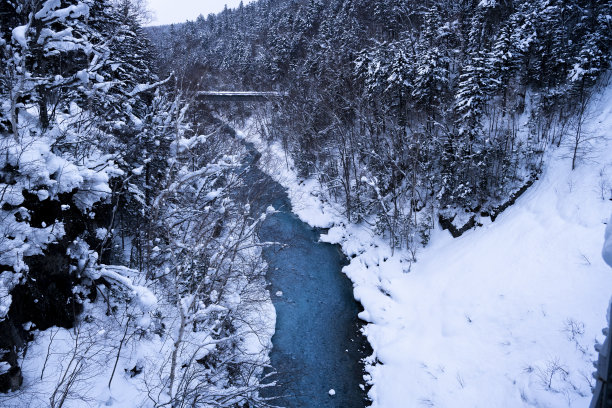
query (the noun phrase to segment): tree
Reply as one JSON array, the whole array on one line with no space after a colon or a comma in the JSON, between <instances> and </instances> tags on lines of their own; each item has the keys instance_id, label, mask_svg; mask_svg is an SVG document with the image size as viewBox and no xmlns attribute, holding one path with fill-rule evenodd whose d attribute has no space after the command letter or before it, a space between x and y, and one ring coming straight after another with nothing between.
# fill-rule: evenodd
<instances>
[{"instance_id":1,"label":"tree","mask_svg":"<svg viewBox=\"0 0 612 408\"><path fill-rule=\"evenodd\" d=\"M117 206L114 188L126 174L118 164L131 169L120 152L113 150L117 145L112 128L103 126L97 116L115 84L111 77L114 52L108 47L109 39L103 31L113 24L104 2L47 0L42 2L26 1L3 3L11 26L2 26L2 63L1 82L2 118L9 117L7 132L0 132L0 143L6 153L0 162L0 226L3 235L0 241L2 307L0 313L0 344L11 352L1 358L9 363L14 377L19 377L18 357L30 337L21 324L32 321L40 331L54 325L69 328L75 324L88 296L95 296L97 283L128 285L131 291L137 289L130 281L102 266L111 242L110 238ZM53 404L61 405L66 396L51 399ZM137 92L130 95L134 99L139 97ZM134 112L124 112L126 118Z\"/></svg>"}]
</instances>

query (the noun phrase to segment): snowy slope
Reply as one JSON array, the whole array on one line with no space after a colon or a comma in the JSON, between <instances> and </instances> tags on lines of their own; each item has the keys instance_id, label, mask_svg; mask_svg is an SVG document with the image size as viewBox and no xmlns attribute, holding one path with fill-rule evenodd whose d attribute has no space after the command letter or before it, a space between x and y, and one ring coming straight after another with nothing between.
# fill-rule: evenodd
<instances>
[{"instance_id":1,"label":"snowy slope","mask_svg":"<svg viewBox=\"0 0 612 408\"><path fill-rule=\"evenodd\" d=\"M564 150L554 152L540 181L493 223L453 240L446 232L438 232L409 273L402 273L397 256L383 262L384 256L390 255L382 243L374 252L369 248L344 270L355 283L355 293L365 306L364 318L371 322L365 330L380 363L372 368L373 398L377 407L441 406L448 407L589 406L594 341L606 324L605 313L612 290L612 272L600 258L604 229L611 202L602 198L602 184L610 181L612 154L608 142L600 140L597 156L582 164L574 172ZM607 92L595 111L601 112L590 130L609 134L612 127L612 92ZM355 240L344 232L344 246ZM608 179L600 175L607 163ZM609 187L604 196L609 199Z\"/></svg>"},{"instance_id":2,"label":"snowy slope","mask_svg":"<svg viewBox=\"0 0 612 408\"><path fill-rule=\"evenodd\" d=\"M612 135L612 87L592 107L593 117L589 125L590 135L606 136L597 141L596 150L572 172L567 148L551 152L542 178L495 222L453 240L446 231L436 231L429 246L418 254L418 262L409 268L407 254L392 253L387 245L363 225L345 225L332 206L317 201L314 181L301 182L283 166L267 170L287 187L299 217L315 226L336 225L321 239L341 244L346 255L356 255L344 271L354 282L355 296L366 308L361 317L369 322L365 332L375 352L368 368L373 386L370 392L374 407L394 408L417 407L522 407L586 407L590 403L595 339L603 340L600 329L606 325L606 309L612 290L612 271L601 258L605 225L612 208L612 148L608 140ZM267 151L278 159L264 162L282 163L277 145Z\"/></svg>"}]
</instances>

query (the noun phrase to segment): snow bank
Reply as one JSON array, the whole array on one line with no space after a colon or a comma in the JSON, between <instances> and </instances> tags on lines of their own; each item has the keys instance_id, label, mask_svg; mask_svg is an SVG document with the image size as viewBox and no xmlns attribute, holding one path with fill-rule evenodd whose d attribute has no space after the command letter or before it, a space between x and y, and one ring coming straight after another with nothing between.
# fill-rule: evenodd
<instances>
[{"instance_id":1,"label":"snow bank","mask_svg":"<svg viewBox=\"0 0 612 408\"><path fill-rule=\"evenodd\" d=\"M285 154L279 142L271 143L266 143L254 129L252 122L247 122L244 131L237 131L237 137L245 139L254 146L263 155L257 164L277 182L287 189L292 206L292 211L304 222L314 227L323 228L328 228L338 223L342 222L343 218L335 207L325 200L324 195L320 190L318 183L315 179L302 179L297 176L292 158Z\"/></svg>"}]
</instances>

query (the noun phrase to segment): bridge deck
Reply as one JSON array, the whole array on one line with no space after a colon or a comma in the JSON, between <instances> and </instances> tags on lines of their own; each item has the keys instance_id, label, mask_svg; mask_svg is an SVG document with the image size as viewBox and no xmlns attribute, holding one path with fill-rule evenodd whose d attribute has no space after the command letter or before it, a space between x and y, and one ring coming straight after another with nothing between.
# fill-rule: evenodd
<instances>
[{"instance_id":1,"label":"bridge deck","mask_svg":"<svg viewBox=\"0 0 612 408\"><path fill-rule=\"evenodd\" d=\"M198 98L206 101L215 102L267 102L271 100L286 97L287 93L277 92L245 92L223 91L202 91L198 93Z\"/></svg>"}]
</instances>

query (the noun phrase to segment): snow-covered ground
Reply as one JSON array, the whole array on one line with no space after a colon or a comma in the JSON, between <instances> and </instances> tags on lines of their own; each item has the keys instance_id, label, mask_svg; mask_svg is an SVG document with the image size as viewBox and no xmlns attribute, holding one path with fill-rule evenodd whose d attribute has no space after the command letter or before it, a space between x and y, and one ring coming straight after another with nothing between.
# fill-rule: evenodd
<instances>
[{"instance_id":1,"label":"snow-covered ground","mask_svg":"<svg viewBox=\"0 0 612 408\"><path fill-rule=\"evenodd\" d=\"M159 326L161 319L155 324L156 328L153 332L130 328L124 332L125 318L117 323L115 315L106 316L103 301L85 304L84 321L72 330L54 327L41 332L35 331L35 340L29 344L22 366L24 381L22 389L0 400L0 408L38 408L61 405L60 401L65 400L63 406L77 408L111 406L117 408L154 407L167 400L166 388L171 354L176 335L179 318L175 305L168 302L163 293L156 293L160 301L156 308L157 316L163 316L164 326ZM252 302L242 318L245 324L238 324L235 335L240 341L241 354L234 356L234 363L245 362L254 368L249 381L255 390L263 369L269 362L268 354L271 347L271 338L274 333L275 312L262 278L251 283L239 293L243 295L248 292ZM183 362L203 358L220 343L203 332L189 334L181 348L178 359ZM216 384L204 384L200 387L211 395L235 395L238 402L243 394L237 387L226 388L225 374L220 368ZM208 372L183 365L178 375L181 383L190 375L206 379ZM239 300L237 292L233 296ZM209 308L214 311L215 305Z\"/></svg>"},{"instance_id":2,"label":"snow-covered ground","mask_svg":"<svg viewBox=\"0 0 612 408\"><path fill-rule=\"evenodd\" d=\"M596 149L572 171L567 148L550 152L542 178L496 220L453 240L446 231L434 230L430 244L417 255L418 261L409 268L408 255L397 251L392 255L388 245L365 225L348 225L333 204L321 200L314 180L299 181L279 145L266 146L254 132L244 133L265 154L261 161L265 170L288 189L296 214L313 226L332 227L321 239L340 244L347 255L355 256L344 270L354 283L354 294L366 310L359 316L368 322L365 333L374 350L368 369L373 407L388 408L427 407L586 407L590 403L595 341L603 341L601 330L606 324L606 309L612 290L612 272L601 257L605 225L612 209L612 142L612 87L592 105L592 117L587 127L590 136L602 136L595 142Z\"/></svg>"}]
</instances>

